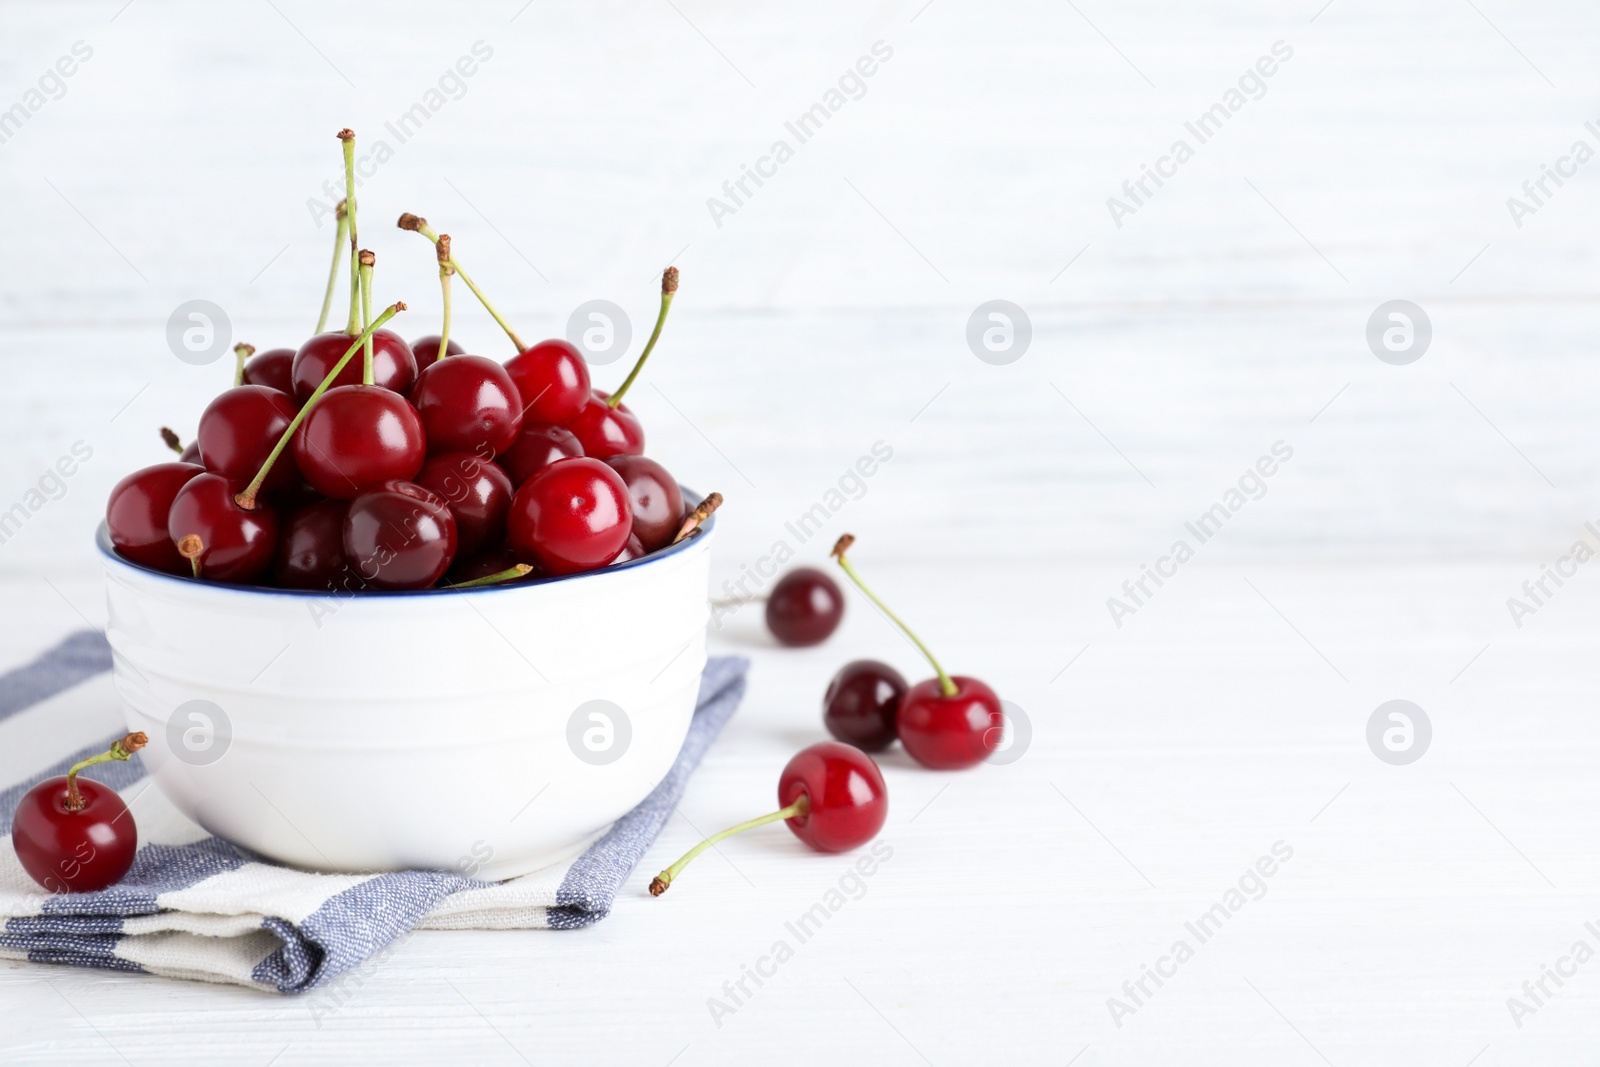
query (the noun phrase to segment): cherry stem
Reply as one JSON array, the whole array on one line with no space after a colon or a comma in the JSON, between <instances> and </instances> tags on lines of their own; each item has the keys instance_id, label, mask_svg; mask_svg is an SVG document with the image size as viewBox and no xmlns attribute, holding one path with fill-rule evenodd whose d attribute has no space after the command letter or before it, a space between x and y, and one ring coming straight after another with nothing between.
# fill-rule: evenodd
<instances>
[{"instance_id":1,"label":"cherry stem","mask_svg":"<svg viewBox=\"0 0 1600 1067\"><path fill-rule=\"evenodd\" d=\"M324 298L315 332L319 334L324 332L329 314L337 282L348 226L346 210L347 201L341 200L335 209L337 221L332 261Z\"/></svg>"},{"instance_id":2,"label":"cherry stem","mask_svg":"<svg viewBox=\"0 0 1600 1067\"><path fill-rule=\"evenodd\" d=\"M671 543L676 544L694 533L724 502L721 493L713 492L698 504L685 519Z\"/></svg>"},{"instance_id":3,"label":"cherry stem","mask_svg":"<svg viewBox=\"0 0 1600 1067\"><path fill-rule=\"evenodd\" d=\"M452 293L450 279L455 270L451 263L451 237L447 234L441 234L436 245L436 254L438 262L443 308L443 317L436 358L441 359L448 355L448 347L452 314Z\"/></svg>"},{"instance_id":4,"label":"cherry stem","mask_svg":"<svg viewBox=\"0 0 1600 1067\"><path fill-rule=\"evenodd\" d=\"M237 387L244 384L245 365L247 361L256 351L254 347L244 342L234 346L234 352L236 356L236 365L233 385Z\"/></svg>"},{"instance_id":5,"label":"cherry stem","mask_svg":"<svg viewBox=\"0 0 1600 1067\"><path fill-rule=\"evenodd\" d=\"M524 351L526 347L519 337L452 255L448 262L453 271L460 276L469 289L505 332L519 352ZM437 245L441 237L431 227L425 219L408 212L401 215L397 223L399 228L417 232Z\"/></svg>"},{"instance_id":6,"label":"cherry stem","mask_svg":"<svg viewBox=\"0 0 1600 1067\"><path fill-rule=\"evenodd\" d=\"M508 569L483 577L463 582L448 584L444 588L455 589L463 589L491 585L519 578L529 573L534 569L531 565L519 563Z\"/></svg>"},{"instance_id":7,"label":"cherry stem","mask_svg":"<svg viewBox=\"0 0 1600 1067\"><path fill-rule=\"evenodd\" d=\"M346 219L351 259L350 266L350 304L346 332L351 335L359 334L363 325L359 317L359 249L357 229L357 202L355 194L355 134L347 128L339 131L338 136L342 143L346 185Z\"/></svg>"},{"instance_id":8,"label":"cherry stem","mask_svg":"<svg viewBox=\"0 0 1600 1067\"><path fill-rule=\"evenodd\" d=\"M904 622L889 609L862 581L844 554L854 542L854 536L847 533L839 538L831 553L855 586L915 644L933 667L939 679L942 693L946 698L957 695L958 688L927 647Z\"/></svg>"},{"instance_id":9,"label":"cherry stem","mask_svg":"<svg viewBox=\"0 0 1600 1067\"><path fill-rule=\"evenodd\" d=\"M659 338L679 282L679 270L675 267L668 267L663 273L661 302L654 328L644 348L626 379L616 391L606 402L609 407L614 410L620 405L623 397L640 373Z\"/></svg>"},{"instance_id":10,"label":"cherry stem","mask_svg":"<svg viewBox=\"0 0 1600 1067\"><path fill-rule=\"evenodd\" d=\"M181 440L176 433L169 428L164 426L160 428L160 435L164 443L173 451L181 454L183 450Z\"/></svg>"},{"instance_id":11,"label":"cherry stem","mask_svg":"<svg viewBox=\"0 0 1600 1067\"><path fill-rule=\"evenodd\" d=\"M108 751L84 759L71 766L67 772L68 794L66 805L67 810L75 812L83 810L85 803L77 786L76 775L84 769L92 765L112 761L125 761L145 746L149 740L144 732L132 732L114 742Z\"/></svg>"},{"instance_id":12,"label":"cherry stem","mask_svg":"<svg viewBox=\"0 0 1600 1067\"><path fill-rule=\"evenodd\" d=\"M362 306L362 319L364 328L371 323L372 279L376 256L371 251L363 250L359 254L359 272ZM365 334L366 338L363 361L362 385L374 385L374 343L372 339L373 331L369 330Z\"/></svg>"},{"instance_id":13,"label":"cherry stem","mask_svg":"<svg viewBox=\"0 0 1600 1067\"><path fill-rule=\"evenodd\" d=\"M197 534L188 534L179 539L176 545L180 556L190 561L193 578L199 579L201 575L201 568L200 557L204 550L204 545L202 540Z\"/></svg>"},{"instance_id":14,"label":"cherry stem","mask_svg":"<svg viewBox=\"0 0 1600 1067\"><path fill-rule=\"evenodd\" d=\"M243 510L253 510L256 505L256 498L274 463L289 443L309 412L368 338L374 332L407 306L402 302L396 302L387 309L352 341L348 349L314 390L291 421L256 475L243 491L236 495L235 501Z\"/></svg>"},{"instance_id":15,"label":"cherry stem","mask_svg":"<svg viewBox=\"0 0 1600 1067\"><path fill-rule=\"evenodd\" d=\"M693 860L702 853L728 837L752 828L782 820L806 815L810 809L809 796L803 795L792 804L782 809L738 824L710 836L692 848L673 864L658 874L651 882L649 890L653 896L659 896L668 889L678 874Z\"/></svg>"},{"instance_id":16,"label":"cherry stem","mask_svg":"<svg viewBox=\"0 0 1600 1067\"><path fill-rule=\"evenodd\" d=\"M754 596L722 598L712 598L711 603L714 607L735 607L755 603L766 603L770 598L765 595Z\"/></svg>"}]
</instances>

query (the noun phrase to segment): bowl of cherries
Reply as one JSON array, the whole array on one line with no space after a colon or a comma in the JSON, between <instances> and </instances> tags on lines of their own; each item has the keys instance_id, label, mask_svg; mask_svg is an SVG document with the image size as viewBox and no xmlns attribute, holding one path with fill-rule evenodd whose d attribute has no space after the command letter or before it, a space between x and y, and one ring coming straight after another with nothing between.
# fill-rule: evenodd
<instances>
[{"instance_id":1,"label":"bowl of cherries","mask_svg":"<svg viewBox=\"0 0 1600 1067\"><path fill-rule=\"evenodd\" d=\"M409 213L398 224L432 242L445 307L441 333L409 343L388 327L405 303L372 312L373 253L358 247L353 134L343 130L347 200L340 206L333 264L317 332L294 349L238 349L233 383L206 406L189 446L162 432L179 457L129 474L113 488L98 539L106 575L115 682L156 782L177 807L210 832L284 863L337 872L456 867L470 855L478 878L509 878L577 853L646 796L674 761L691 718L704 662L714 493L700 501L645 452L643 426L622 401L655 346L679 283L676 268L664 271L656 329L615 393L595 390L582 352L563 339L524 344L461 268L448 237ZM506 332L516 352L506 363L466 352L450 336L451 280L458 275ZM348 241L350 313L343 329L324 329Z\"/></svg>"}]
</instances>

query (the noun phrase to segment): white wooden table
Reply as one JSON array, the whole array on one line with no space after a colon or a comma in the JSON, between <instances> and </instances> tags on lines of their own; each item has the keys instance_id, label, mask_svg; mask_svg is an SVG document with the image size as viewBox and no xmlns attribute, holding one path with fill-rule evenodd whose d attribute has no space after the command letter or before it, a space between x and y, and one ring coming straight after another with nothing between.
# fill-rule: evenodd
<instances>
[{"instance_id":1,"label":"white wooden table","mask_svg":"<svg viewBox=\"0 0 1600 1067\"><path fill-rule=\"evenodd\" d=\"M834 640L805 653L772 648L750 611L733 617L713 645L753 658L750 699L706 761L675 821L603 924L579 933L419 933L329 991L292 999L115 973L0 964L0 1058L13 1063L615 1062L1158 1063L1566 1064L1594 1054L1600 963L1561 963L1600 920L1597 567L1581 567L1517 625L1506 604L1600 520L1595 337L1600 163L1579 167L1517 226L1505 202L1592 134L1600 17L1578 2L1330 4L891 4L395 5L337 12L297 0L218 5L111 3L0 7L0 107L30 107L0 148L7 254L0 299L0 510L19 500L77 440L95 457L0 547L0 663L14 664L103 614L90 531L116 478L163 455L154 429L169 422L184 436L227 372L174 359L162 331L178 303L209 298L258 346L298 343L314 321L331 233L308 206L339 166L334 130L349 124L370 144L418 103L435 108L364 186L363 242L379 252L379 299L411 302L408 334L435 326L432 257L389 222L402 209L428 215L525 333L555 335L583 300L616 300L647 330L655 270L676 261L684 286L635 406L655 454L686 482L726 494L716 581L735 580L783 539L812 562L846 529L861 536L854 558L953 669L982 676L1028 714L1033 739L1015 763L941 775L887 755L892 858L760 987L745 977L854 861L809 853L781 830L729 842L657 901L643 887L696 833L762 811L785 759L821 735L819 696L845 659L877 655L921 675L909 647L857 601ZM1118 227L1106 207L1281 40L1293 54ZM1380 363L1364 339L1369 314L1391 299L1415 300L1432 320L1432 346L1410 366ZM963 336L973 309L997 298L1027 309L1033 344L1008 366L980 362ZM1432 745L1414 764L1388 765L1367 746L1368 717L1393 698L1426 710ZM761 161L879 40L892 52L782 164ZM1294 455L1202 545L1186 529L1281 440ZM99 682L51 705L63 737L108 731L118 714ZM1106 604L1182 538L1196 551L1117 625ZM0 727L0 771L14 775L65 747L32 718L28 731ZM880 440L894 457L836 510L828 491ZM716 221L706 203L749 164L772 175ZM25 94L79 40L92 50L55 98ZM461 293L458 332L475 350L510 354ZM801 545L784 524L823 503L823 530ZM1238 905L1203 942L1186 926L1233 898ZM1535 1004L1522 989L1550 966L1572 972ZM475 72L428 94L482 40Z\"/></svg>"}]
</instances>

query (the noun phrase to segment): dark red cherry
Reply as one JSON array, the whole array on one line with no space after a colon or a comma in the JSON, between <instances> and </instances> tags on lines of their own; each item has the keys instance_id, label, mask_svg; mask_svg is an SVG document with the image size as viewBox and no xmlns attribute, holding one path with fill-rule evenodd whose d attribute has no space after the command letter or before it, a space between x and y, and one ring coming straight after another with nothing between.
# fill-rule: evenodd
<instances>
[{"instance_id":1,"label":"dark red cherry","mask_svg":"<svg viewBox=\"0 0 1600 1067\"><path fill-rule=\"evenodd\" d=\"M613 565L630 561L641 558L648 554L636 535L630 534L623 550L612 562Z\"/></svg>"},{"instance_id":2,"label":"dark red cherry","mask_svg":"<svg viewBox=\"0 0 1600 1067\"><path fill-rule=\"evenodd\" d=\"M670 544L683 521L686 509L681 490L676 481L664 467L655 461L639 455L612 456L607 462L622 478L629 491L634 519L633 531L647 552L653 552Z\"/></svg>"},{"instance_id":3,"label":"dark red cherry","mask_svg":"<svg viewBox=\"0 0 1600 1067\"><path fill-rule=\"evenodd\" d=\"M203 462L197 441L193 440L186 446L185 446L179 456L179 461L203 466Z\"/></svg>"},{"instance_id":4,"label":"dark red cherry","mask_svg":"<svg viewBox=\"0 0 1600 1067\"><path fill-rule=\"evenodd\" d=\"M206 580L240 583L249 582L270 566L275 550L278 525L274 511L260 503L252 510L241 509L234 496L244 488L243 483L231 482L219 474L207 472L194 476L177 493L168 516L168 533L175 546L191 562L191 572Z\"/></svg>"},{"instance_id":5,"label":"dark red cherry","mask_svg":"<svg viewBox=\"0 0 1600 1067\"><path fill-rule=\"evenodd\" d=\"M468 559L463 559L454 564L447 575L447 582L452 585L497 575L524 563L508 545L501 546L482 552ZM505 579L505 584L541 577L543 573L533 564L533 570L519 578Z\"/></svg>"},{"instance_id":6,"label":"dark red cherry","mask_svg":"<svg viewBox=\"0 0 1600 1067\"><path fill-rule=\"evenodd\" d=\"M823 852L842 852L872 841L885 823L888 811L887 789L879 768L869 755L849 745L831 741L814 744L796 754L782 770L778 788L780 810L724 830L700 843L652 881L649 892L657 896L663 894L683 868L701 852L732 834L782 819L793 833L811 848Z\"/></svg>"},{"instance_id":7,"label":"dark red cherry","mask_svg":"<svg viewBox=\"0 0 1600 1067\"><path fill-rule=\"evenodd\" d=\"M483 356L461 355L438 360L421 373L409 397L422 421L430 453L477 452L488 458L512 446L522 427L521 401L516 387L502 365Z\"/></svg>"},{"instance_id":8,"label":"dark red cherry","mask_svg":"<svg viewBox=\"0 0 1600 1067\"><path fill-rule=\"evenodd\" d=\"M418 369L419 374L438 359L438 347L440 339L438 335L428 335L411 342L410 346ZM465 349L458 341L451 339L447 345L447 354L452 355L465 353Z\"/></svg>"},{"instance_id":9,"label":"dark red cherry","mask_svg":"<svg viewBox=\"0 0 1600 1067\"><path fill-rule=\"evenodd\" d=\"M312 408L294 435L291 452L305 479L325 497L347 500L385 480L411 480L424 463L426 443L421 420L405 397L388 389L356 385L329 389Z\"/></svg>"},{"instance_id":10,"label":"dark red cherry","mask_svg":"<svg viewBox=\"0 0 1600 1067\"><path fill-rule=\"evenodd\" d=\"M613 409L605 402L609 394L597 391L587 399L577 415L565 424L575 434L583 448L585 455L605 460L619 455L642 455L644 450L644 433L641 425L624 403Z\"/></svg>"},{"instance_id":11,"label":"dark red cherry","mask_svg":"<svg viewBox=\"0 0 1600 1067\"><path fill-rule=\"evenodd\" d=\"M121 479L112 490L107 503L106 519L109 537L118 554L137 564L169 573L189 575L192 567L178 552L168 532L168 516L174 499L188 481L205 472L203 467L183 462L169 462L146 467Z\"/></svg>"},{"instance_id":12,"label":"dark red cherry","mask_svg":"<svg viewBox=\"0 0 1600 1067\"><path fill-rule=\"evenodd\" d=\"M834 677L825 693L823 718L826 729L836 739L870 752L888 748L897 737L896 716L901 699L907 690L907 682L901 674L889 665L874 660L856 660L845 665Z\"/></svg>"},{"instance_id":13,"label":"dark red cherry","mask_svg":"<svg viewBox=\"0 0 1600 1067\"><path fill-rule=\"evenodd\" d=\"M564 427L543 423L525 421L518 437L510 448L496 457L497 462L509 475L514 486L518 486L550 464L560 459L583 456L584 452L575 435Z\"/></svg>"},{"instance_id":14,"label":"dark red cherry","mask_svg":"<svg viewBox=\"0 0 1600 1067\"><path fill-rule=\"evenodd\" d=\"M956 691L947 695L939 678L928 679L910 688L901 699L896 718L897 733L908 754L923 765L933 769L962 769L981 763L997 748L1003 738L1004 717L999 698L987 685L976 679L956 675L949 678Z\"/></svg>"},{"instance_id":15,"label":"dark red cherry","mask_svg":"<svg viewBox=\"0 0 1600 1067\"><path fill-rule=\"evenodd\" d=\"M457 541L455 522L445 501L436 494L412 482L391 479L364 492L350 502L343 535L346 559L364 581L378 589L415 589L431 587L442 578L454 560Z\"/></svg>"},{"instance_id":16,"label":"dark red cherry","mask_svg":"<svg viewBox=\"0 0 1600 1067\"><path fill-rule=\"evenodd\" d=\"M292 369L296 351L288 348L277 348L255 354L245 363L243 384L265 386L293 396L295 392L293 385Z\"/></svg>"},{"instance_id":17,"label":"dark red cherry","mask_svg":"<svg viewBox=\"0 0 1600 1067\"><path fill-rule=\"evenodd\" d=\"M553 339L540 342L508 360L505 366L522 399L524 421L564 424L576 416L590 395L590 378L586 361L577 348L565 340Z\"/></svg>"},{"instance_id":18,"label":"dark red cherry","mask_svg":"<svg viewBox=\"0 0 1600 1067\"><path fill-rule=\"evenodd\" d=\"M126 804L111 786L78 776L86 766L111 760L126 760L148 742L144 733L132 733L114 743L108 752L81 761L71 767L66 775L49 778L27 791L17 805L11 827L12 843L20 865L40 886L53 893L98 891L116 883L127 873L135 859L138 843L137 828Z\"/></svg>"},{"instance_id":19,"label":"dark red cherry","mask_svg":"<svg viewBox=\"0 0 1600 1067\"><path fill-rule=\"evenodd\" d=\"M455 519L457 534L457 557L462 558L476 555L483 550L504 542L506 527L506 519L514 491L510 478L494 462L469 452L454 452L435 456L427 460L415 479L416 483L443 498Z\"/></svg>"},{"instance_id":20,"label":"dark red cherry","mask_svg":"<svg viewBox=\"0 0 1600 1067\"><path fill-rule=\"evenodd\" d=\"M231 480L246 483L253 479L298 412L299 406L290 395L262 385L243 385L226 390L213 399L202 414L196 439L202 454L207 457L207 469ZM262 487L262 492L273 493L298 483L300 477L294 458L285 451L274 463Z\"/></svg>"},{"instance_id":21,"label":"dark red cherry","mask_svg":"<svg viewBox=\"0 0 1600 1067\"><path fill-rule=\"evenodd\" d=\"M818 644L831 635L838 627L844 611L844 599L841 589L829 575L815 568L799 567L788 572L775 584L768 597L765 612L766 623L776 639L782 644L793 647L804 647Z\"/></svg>"},{"instance_id":22,"label":"dark red cherry","mask_svg":"<svg viewBox=\"0 0 1600 1067\"><path fill-rule=\"evenodd\" d=\"M316 335L304 342L294 357L292 372L295 398L303 403L344 355L356 338L341 330ZM415 359L407 343L390 330L380 328L372 334L373 349L374 384L404 395L409 394L418 374ZM358 385L362 382L364 353L358 349L334 382L334 386Z\"/></svg>"},{"instance_id":23,"label":"dark red cherry","mask_svg":"<svg viewBox=\"0 0 1600 1067\"><path fill-rule=\"evenodd\" d=\"M356 589L361 585L346 562L343 545L343 530L349 504L344 501L322 499L301 507L283 524L274 562L274 575L277 585L284 588L322 590Z\"/></svg>"},{"instance_id":24,"label":"dark red cherry","mask_svg":"<svg viewBox=\"0 0 1600 1067\"><path fill-rule=\"evenodd\" d=\"M623 550L631 530L631 509L626 487L618 473L596 459L580 457L558 460L525 482L514 496L508 519L508 540L518 555L538 561L547 573L556 575L574 573L607 565Z\"/></svg>"}]
</instances>

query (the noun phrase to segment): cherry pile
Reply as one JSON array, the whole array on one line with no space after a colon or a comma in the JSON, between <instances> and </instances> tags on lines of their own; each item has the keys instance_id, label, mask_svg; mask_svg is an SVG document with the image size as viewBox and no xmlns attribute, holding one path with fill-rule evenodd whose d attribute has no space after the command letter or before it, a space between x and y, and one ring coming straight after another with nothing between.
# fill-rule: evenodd
<instances>
[{"instance_id":1,"label":"cherry pile","mask_svg":"<svg viewBox=\"0 0 1600 1067\"><path fill-rule=\"evenodd\" d=\"M238 348L233 386L210 401L187 448L166 428L162 436L180 456L126 476L113 488L105 515L111 542L120 556L146 567L208 581L331 591L387 590L486 584L583 572L649 555L690 535L722 499L716 493L691 511L671 473L644 454L644 428L622 400L654 348L679 284L677 268L664 271L656 326L631 371L614 394L594 389L582 353L563 339L524 344L454 258L450 238L408 212L397 224L430 240L437 258L444 312L441 331L410 344L386 325L407 306L397 301L374 318L371 293L376 256L358 245L353 132L341 130L347 195L340 207L333 262L316 334L293 349ZM458 275L507 334L517 351L506 363L468 353L451 338L451 280ZM349 246L349 313L345 328L325 331L346 238Z\"/></svg>"}]
</instances>

